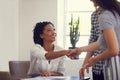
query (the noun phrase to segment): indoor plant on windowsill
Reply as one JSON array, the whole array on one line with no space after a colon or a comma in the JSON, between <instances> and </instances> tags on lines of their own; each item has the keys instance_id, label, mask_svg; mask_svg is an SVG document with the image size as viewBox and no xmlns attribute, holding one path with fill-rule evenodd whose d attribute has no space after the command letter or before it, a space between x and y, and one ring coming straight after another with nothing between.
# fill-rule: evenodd
<instances>
[{"instance_id":1,"label":"indoor plant on windowsill","mask_svg":"<svg viewBox=\"0 0 120 80\"><path fill-rule=\"evenodd\" d=\"M70 34L69 32L70 36L70 40L72 47L69 47L69 49L73 49L76 48L76 44L79 40L80 35L79 26L79 16L77 20L73 19L73 15L71 15L71 22L69 22L70 30ZM80 56L76 57L76 59L80 58L78 57Z\"/></svg>"}]
</instances>

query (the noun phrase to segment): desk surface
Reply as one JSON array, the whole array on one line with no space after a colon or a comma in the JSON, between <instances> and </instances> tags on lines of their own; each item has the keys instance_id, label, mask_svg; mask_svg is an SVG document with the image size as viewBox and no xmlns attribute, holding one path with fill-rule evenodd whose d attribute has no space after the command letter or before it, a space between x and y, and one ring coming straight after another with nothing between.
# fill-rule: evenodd
<instances>
[{"instance_id":1,"label":"desk surface","mask_svg":"<svg viewBox=\"0 0 120 80\"><path fill-rule=\"evenodd\" d=\"M52 76L48 77L37 77L33 78L21 79L24 80L82 80L78 78L80 77L75 76L69 77L71 76ZM89 80L89 78L88 77L84 77L87 78L83 80Z\"/></svg>"}]
</instances>

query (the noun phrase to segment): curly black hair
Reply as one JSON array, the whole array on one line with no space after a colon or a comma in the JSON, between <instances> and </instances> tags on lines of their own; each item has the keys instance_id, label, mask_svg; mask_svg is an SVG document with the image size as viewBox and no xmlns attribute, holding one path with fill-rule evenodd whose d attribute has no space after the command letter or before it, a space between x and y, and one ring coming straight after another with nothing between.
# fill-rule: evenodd
<instances>
[{"instance_id":1,"label":"curly black hair","mask_svg":"<svg viewBox=\"0 0 120 80\"><path fill-rule=\"evenodd\" d=\"M37 44L41 44L39 45L43 46L43 40L44 39L40 38L40 34L43 34L44 29L46 25L50 24L54 27L53 23L47 21L43 21L43 22L36 23L36 24L33 30L33 35L34 43Z\"/></svg>"}]
</instances>

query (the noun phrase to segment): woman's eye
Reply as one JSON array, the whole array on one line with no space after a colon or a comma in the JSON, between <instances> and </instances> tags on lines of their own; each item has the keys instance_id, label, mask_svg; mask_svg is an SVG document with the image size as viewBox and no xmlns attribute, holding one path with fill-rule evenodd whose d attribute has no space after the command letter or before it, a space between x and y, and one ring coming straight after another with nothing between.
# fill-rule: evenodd
<instances>
[{"instance_id":1,"label":"woman's eye","mask_svg":"<svg viewBox=\"0 0 120 80\"><path fill-rule=\"evenodd\" d=\"M51 29L53 30L49 29L48 32L53 31L55 31L55 29Z\"/></svg>"},{"instance_id":2,"label":"woman's eye","mask_svg":"<svg viewBox=\"0 0 120 80\"><path fill-rule=\"evenodd\" d=\"M49 33L51 30L48 30Z\"/></svg>"}]
</instances>

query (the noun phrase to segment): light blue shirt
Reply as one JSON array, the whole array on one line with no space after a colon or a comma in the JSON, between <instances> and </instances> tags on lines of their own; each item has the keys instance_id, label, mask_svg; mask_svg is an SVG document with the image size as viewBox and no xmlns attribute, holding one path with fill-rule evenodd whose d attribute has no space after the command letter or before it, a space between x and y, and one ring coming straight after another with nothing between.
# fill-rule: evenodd
<instances>
[{"instance_id":1,"label":"light blue shirt","mask_svg":"<svg viewBox=\"0 0 120 80\"><path fill-rule=\"evenodd\" d=\"M114 16L112 12L108 11L105 11L100 15L99 20L100 28L103 32L103 30L109 28L113 28L115 30L118 42L119 46L120 46L120 35L119 37L120 29L120 16L116 13L115 12L116 17ZM103 34L101 34L98 40L99 42L100 48L102 49L106 49L107 47L107 45ZM118 48L120 49L120 47Z\"/></svg>"},{"instance_id":2,"label":"light blue shirt","mask_svg":"<svg viewBox=\"0 0 120 80\"><path fill-rule=\"evenodd\" d=\"M117 37L119 48L120 50L120 34L119 36L120 28L120 16L116 13L115 12L115 17L112 12L108 11L104 11L102 14L101 16L100 14L99 21L99 22L101 30L107 29L110 28L114 29L115 32ZM120 80L120 74L119 76L120 72L120 51L118 55L105 60L105 63L103 67L105 68L103 68L104 76L104 80ZM100 36L98 41L99 41L100 48L105 50L107 47L107 45L103 34L100 35L102 36Z\"/></svg>"}]
</instances>

